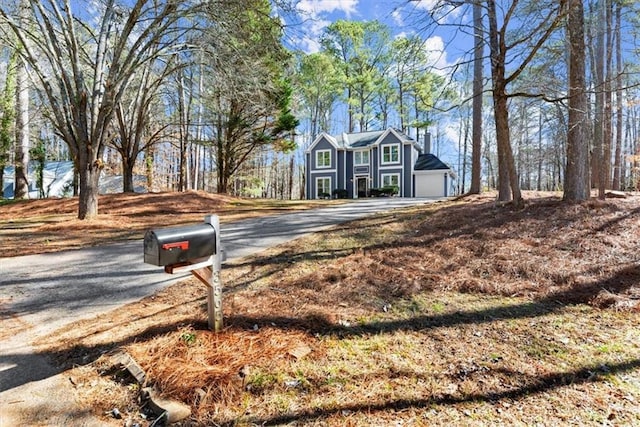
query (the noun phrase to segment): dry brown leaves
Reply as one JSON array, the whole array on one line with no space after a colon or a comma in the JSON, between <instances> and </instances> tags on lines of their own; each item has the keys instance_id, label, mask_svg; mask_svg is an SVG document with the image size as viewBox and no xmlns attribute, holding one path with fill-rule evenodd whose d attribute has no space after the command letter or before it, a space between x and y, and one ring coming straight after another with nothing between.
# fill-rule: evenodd
<instances>
[{"instance_id":1,"label":"dry brown leaves","mask_svg":"<svg viewBox=\"0 0 640 427\"><path fill-rule=\"evenodd\" d=\"M231 198L200 192L179 193L121 194L100 195L99 202L100 217L82 221L77 219L78 198L59 198L18 201L11 202L0 207L0 235L2 239L1 257L35 254L110 243L114 241L141 238L147 229L157 226L169 224L201 221L204 215L227 206Z\"/></svg>"},{"instance_id":2,"label":"dry brown leaves","mask_svg":"<svg viewBox=\"0 0 640 427\"><path fill-rule=\"evenodd\" d=\"M77 220L78 198L57 198L17 201L10 201L0 204L0 238L2 242L0 257L9 257L50 252L111 243L118 240L141 239L147 229L162 226L201 222L204 216L212 213L220 216L222 222L290 210L307 209L316 205L319 201L282 201L242 199L199 191L182 192L105 194L98 197L99 217L88 220Z\"/></svg>"},{"instance_id":3,"label":"dry brown leaves","mask_svg":"<svg viewBox=\"0 0 640 427\"><path fill-rule=\"evenodd\" d=\"M316 269L305 275L288 278L286 270L276 277L277 287L287 291L274 295L271 289L263 289L251 299L259 300L270 292L269 304L259 308L259 312L287 313L303 301L314 310L348 301L349 308L360 307L366 309L376 308L387 299L410 296L415 293L434 289L495 294L506 296L525 296L533 299L571 303L591 303L601 307L615 295L620 299L626 297L632 301L640 297L640 197L602 202L594 201L568 206L556 197L530 199L524 210L515 211L507 207L498 207L490 195L474 197L466 202L454 204L424 217L417 216L412 220L404 222L395 242L365 246Z\"/></svg>"},{"instance_id":4,"label":"dry brown leaves","mask_svg":"<svg viewBox=\"0 0 640 427\"><path fill-rule=\"evenodd\" d=\"M530 199L523 210L499 207L488 194L423 215L414 215L411 220L403 219L396 241L364 246L309 273L294 278L278 277L278 287L288 290L280 298L283 302L270 310L281 312L304 301L317 308L348 301L351 309L358 307L369 309L381 306L386 300L404 297L434 289L508 296L522 296L541 301L568 303L585 303L600 307L614 306L620 309L639 309L640 298L640 197L621 200L587 202L582 204L566 205L558 198L550 197Z\"/></svg>"},{"instance_id":5,"label":"dry brown leaves","mask_svg":"<svg viewBox=\"0 0 640 427\"><path fill-rule=\"evenodd\" d=\"M165 394L189 403L195 408L197 414L207 414L227 403L237 401L244 388L244 380L250 373L251 366L259 366L266 368L284 363L295 358L291 351L303 345L311 344L309 336L302 332L290 331L270 327L252 330L252 331L228 329L216 335L208 331L185 328L155 339L148 345L143 346L131 345L126 348L135 359L143 361L147 376L154 379L154 383Z\"/></svg>"},{"instance_id":6,"label":"dry brown leaves","mask_svg":"<svg viewBox=\"0 0 640 427\"><path fill-rule=\"evenodd\" d=\"M223 269L225 330L217 335L206 331L205 288L193 279L93 322L71 326L47 344L70 363L83 363L117 347L130 351L164 393L192 405L197 426L221 422L248 424L262 420L281 424L315 419L319 425L380 425L400 419L419 425L469 424L475 419L490 424L534 424L541 421L587 424L616 416L625 421L636 419L630 409L638 397L625 386L624 376L607 383L617 365L622 373L634 366L618 355L631 348L640 300L640 197L565 205L557 196L532 195L522 211L496 205L491 194L445 204L381 215L300 240ZM298 361L290 350L303 345L313 351ZM299 374L303 381L293 389L285 384Z\"/></svg>"}]
</instances>

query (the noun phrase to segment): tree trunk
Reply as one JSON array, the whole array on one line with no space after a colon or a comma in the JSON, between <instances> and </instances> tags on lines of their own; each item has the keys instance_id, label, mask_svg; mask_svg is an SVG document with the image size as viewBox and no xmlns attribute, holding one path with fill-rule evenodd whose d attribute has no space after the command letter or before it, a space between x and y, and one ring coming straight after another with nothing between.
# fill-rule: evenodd
<instances>
[{"instance_id":1,"label":"tree trunk","mask_svg":"<svg viewBox=\"0 0 640 427\"><path fill-rule=\"evenodd\" d=\"M633 154L630 169L631 167L630 178L630 186L640 192L640 146L638 142L639 135L638 134L638 129L637 127L639 122L638 118L637 109L633 108L635 120L632 122L633 132L633 137L629 140L630 148L629 152Z\"/></svg>"},{"instance_id":2,"label":"tree trunk","mask_svg":"<svg viewBox=\"0 0 640 427\"><path fill-rule=\"evenodd\" d=\"M611 187L612 176L611 171L612 155L611 151L613 143L612 114L613 113L612 96L612 56L613 48L612 25L612 4L611 0L605 0L605 31L606 49L604 87L603 146L603 153L602 176L604 179L603 187L606 189Z\"/></svg>"},{"instance_id":3,"label":"tree trunk","mask_svg":"<svg viewBox=\"0 0 640 427\"><path fill-rule=\"evenodd\" d=\"M17 68L16 75L16 102L15 106L16 110L15 131L16 139L14 163L15 167L14 194L14 199L25 199L29 197L28 171L30 139L29 130L29 98L28 77L25 59L19 57L16 64Z\"/></svg>"},{"instance_id":4,"label":"tree trunk","mask_svg":"<svg viewBox=\"0 0 640 427\"><path fill-rule=\"evenodd\" d=\"M541 107L539 111L538 134L538 155L537 174L537 178L536 187L537 191L542 191L542 178L543 156L543 152L542 148L543 144L543 134L542 130L543 126L543 112Z\"/></svg>"},{"instance_id":5,"label":"tree trunk","mask_svg":"<svg viewBox=\"0 0 640 427\"><path fill-rule=\"evenodd\" d=\"M295 156L291 153L290 158L288 175L288 199L292 201L293 188L294 184L295 162Z\"/></svg>"},{"instance_id":6,"label":"tree trunk","mask_svg":"<svg viewBox=\"0 0 640 427\"><path fill-rule=\"evenodd\" d=\"M622 158L623 132L623 123L622 80L622 74L623 70L622 61L621 36L621 6L617 4L616 11L616 24L615 28L616 50L616 132L615 154L614 161L613 184L612 186L615 191L621 189L623 163Z\"/></svg>"},{"instance_id":7,"label":"tree trunk","mask_svg":"<svg viewBox=\"0 0 640 427\"><path fill-rule=\"evenodd\" d=\"M79 153L79 164L87 167L80 167L79 174L79 181L80 187L78 215L78 219L82 220L95 218L98 213L98 208L99 178L101 167L101 163L98 159L100 153L94 153L91 148L91 144L87 142L81 145Z\"/></svg>"},{"instance_id":8,"label":"tree trunk","mask_svg":"<svg viewBox=\"0 0 640 427\"><path fill-rule=\"evenodd\" d=\"M461 118L461 127L464 127L464 130L460 132L459 141L459 151L462 151L462 165L460 165L460 160L458 167L461 172L461 176L462 178L458 186L459 190L459 194L465 194L466 180L467 160L468 150L469 128L469 122L468 117Z\"/></svg>"},{"instance_id":9,"label":"tree trunk","mask_svg":"<svg viewBox=\"0 0 640 427\"><path fill-rule=\"evenodd\" d=\"M154 163L155 147L152 145L147 148L145 155L145 167L147 186L148 190L151 191L154 189Z\"/></svg>"},{"instance_id":10,"label":"tree trunk","mask_svg":"<svg viewBox=\"0 0 640 427\"><path fill-rule=\"evenodd\" d=\"M402 77L398 77L398 94L397 92L398 100L398 111L400 123L400 128L403 133L406 133L407 127L405 123L404 90L404 85L402 81Z\"/></svg>"},{"instance_id":11,"label":"tree trunk","mask_svg":"<svg viewBox=\"0 0 640 427\"><path fill-rule=\"evenodd\" d=\"M228 156L229 156L228 143L228 138L230 138L232 133L231 129L224 125L220 114L218 117L218 128L216 144L217 150L216 156L217 176L217 193L222 194L227 194L230 174L229 172L230 168Z\"/></svg>"},{"instance_id":12,"label":"tree trunk","mask_svg":"<svg viewBox=\"0 0 640 427\"><path fill-rule=\"evenodd\" d=\"M134 188L133 179L133 172L135 160L134 162L129 161L128 156L122 155L122 165L123 187L123 193L131 193L135 192Z\"/></svg>"},{"instance_id":13,"label":"tree trunk","mask_svg":"<svg viewBox=\"0 0 640 427\"><path fill-rule=\"evenodd\" d=\"M184 76L184 72L180 70L178 94L179 129L179 166L178 191L181 192L186 190L186 171L187 173L186 163L187 141L189 129L188 120L188 114L186 102L186 92Z\"/></svg>"},{"instance_id":14,"label":"tree trunk","mask_svg":"<svg viewBox=\"0 0 640 427\"><path fill-rule=\"evenodd\" d=\"M348 125L349 133L353 133L354 131L354 116L353 107L351 101L352 93L352 89L350 85L347 88L347 97L348 121Z\"/></svg>"},{"instance_id":15,"label":"tree trunk","mask_svg":"<svg viewBox=\"0 0 640 427\"><path fill-rule=\"evenodd\" d=\"M0 199L4 199L4 172L6 165L6 161L3 160L5 159L1 159L3 156L1 153L0 155Z\"/></svg>"},{"instance_id":16,"label":"tree trunk","mask_svg":"<svg viewBox=\"0 0 640 427\"><path fill-rule=\"evenodd\" d=\"M499 84L494 86L494 98L497 146L499 157L499 169L498 173L499 177L499 201L513 201L514 206L521 207L523 203L510 140L509 117L507 104L508 98L502 85Z\"/></svg>"},{"instance_id":17,"label":"tree trunk","mask_svg":"<svg viewBox=\"0 0 640 427\"><path fill-rule=\"evenodd\" d=\"M594 179L598 189L598 199L605 199L605 187L606 177L604 173L604 136L605 132L604 123L604 106L605 102L604 87L605 29L606 22L604 0L599 0L597 7L598 8L597 17L598 26L596 30L596 45L594 62L595 74L594 80L595 92L594 131L594 165L593 167Z\"/></svg>"},{"instance_id":18,"label":"tree trunk","mask_svg":"<svg viewBox=\"0 0 640 427\"><path fill-rule=\"evenodd\" d=\"M496 189L496 184L494 168L492 163L491 154L490 144L488 140L485 140L484 149L484 156L486 160L487 164L487 184L489 188Z\"/></svg>"},{"instance_id":19,"label":"tree trunk","mask_svg":"<svg viewBox=\"0 0 640 427\"><path fill-rule=\"evenodd\" d=\"M359 132L363 132L367 131L366 119L364 111L365 111L365 101L364 97L361 92L359 95L360 101L360 112L361 116L359 122Z\"/></svg>"},{"instance_id":20,"label":"tree trunk","mask_svg":"<svg viewBox=\"0 0 640 427\"><path fill-rule=\"evenodd\" d=\"M16 64L19 59L18 51L14 51L10 56L6 71L6 80L2 96L0 108L0 199L4 198L4 171L10 159L10 152L15 134L15 130L11 135L15 121L16 79Z\"/></svg>"},{"instance_id":21,"label":"tree trunk","mask_svg":"<svg viewBox=\"0 0 640 427\"><path fill-rule=\"evenodd\" d=\"M586 136L586 108L587 104L585 63L584 12L582 0L569 0L568 6L569 72L569 101L567 140L567 159L563 200L574 202L588 200L590 196L589 157L589 146Z\"/></svg>"},{"instance_id":22,"label":"tree trunk","mask_svg":"<svg viewBox=\"0 0 640 427\"><path fill-rule=\"evenodd\" d=\"M499 193L498 200L503 201L513 200L514 206L521 207L523 203L516 171L510 139L508 104L508 98L506 90L505 65L505 59L506 47L503 40L499 40L497 24L495 0L487 1L488 9L492 71L494 111L498 157Z\"/></svg>"},{"instance_id":23,"label":"tree trunk","mask_svg":"<svg viewBox=\"0 0 640 427\"><path fill-rule=\"evenodd\" d=\"M304 165L304 161L303 164L299 166L298 170L299 182L300 182L299 195L300 200L303 200L307 198L306 195L306 173Z\"/></svg>"},{"instance_id":24,"label":"tree trunk","mask_svg":"<svg viewBox=\"0 0 640 427\"><path fill-rule=\"evenodd\" d=\"M479 1L475 1L473 7L474 35L474 76L473 80L472 145L471 184L469 193L474 194L480 194L481 190L481 163L482 141L482 116L483 98L482 94L483 90L483 56L484 40L482 16L482 7Z\"/></svg>"}]
</instances>

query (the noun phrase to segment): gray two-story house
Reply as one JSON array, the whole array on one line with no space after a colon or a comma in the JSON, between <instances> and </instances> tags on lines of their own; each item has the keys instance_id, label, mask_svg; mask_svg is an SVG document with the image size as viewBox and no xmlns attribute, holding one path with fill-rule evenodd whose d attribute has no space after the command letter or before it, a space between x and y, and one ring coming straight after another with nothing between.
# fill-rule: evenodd
<instances>
[{"instance_id":1,"label":"gray two-story house","mask_svg":"<svg viewBox=\"0 0 640 427\"><path fill-rule=\"evenodd\" d=\"M348 198L368 197L383 188L397 188L399 197L442 197L451 195L451 179L455 176L452 170L435 156L429 153L428 144L423 148L416 140L393 128L385 130L354 133L345 133L335 136L323 133L316 138L306 152L306 193L308 199L328 198L334 196L337 190Z\"/></svg>"}]
</instances>

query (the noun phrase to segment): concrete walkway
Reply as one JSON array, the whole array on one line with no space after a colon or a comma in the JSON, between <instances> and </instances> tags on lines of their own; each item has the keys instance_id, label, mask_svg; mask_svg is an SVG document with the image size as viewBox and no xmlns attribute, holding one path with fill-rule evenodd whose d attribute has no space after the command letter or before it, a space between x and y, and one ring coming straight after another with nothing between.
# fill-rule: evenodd
<instances>
[{"instance_id":1,"label":"concrete walkway","mask_svg":"<svg viewBox=\"0 0 640 427\"><path fill-rule=\"evenodd\" d=\"M166 275L161 268L143 263L143 249L141 240L110 245L46 254L0 259L0 317L3 323L0 347L0 426L20 425L18 415L33 410L41 411L47 422L61 425L87 425L86 420L79 424L74 424L77 418L75 409L61 407L51 412L46 406L54 403L51 393L58 387L63 387L59 394L69 387L69 381L61 380L55 367L50 365L47 359L35 353L31 343L65 325L109 311L149 295L183 278L187 275ZM429 203L434 200L418 199L382 198L354 201L338 206L256 218L221 225L222 245L228 261L251 255L278 244L348 221L396 208ZM6 331L12 331L12 335L6 338Z\"/></svg>"}]
</instances>

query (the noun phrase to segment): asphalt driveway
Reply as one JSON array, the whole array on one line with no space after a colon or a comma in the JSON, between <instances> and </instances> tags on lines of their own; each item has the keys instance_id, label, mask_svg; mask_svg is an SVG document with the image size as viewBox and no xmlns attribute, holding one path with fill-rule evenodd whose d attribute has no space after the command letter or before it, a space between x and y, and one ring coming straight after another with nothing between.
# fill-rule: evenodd
<instances>
[{"instance_id":1,"label":"asphalt driveway","mask_svg":"<svg viewBox=\"0 0 640 427\"><path fill-rule=\"evenodd\" d=\"M12 328L17 332L9 337L4 336L0 344L0 403L7 400L6 392L29 382L43 379L56 373L54 368L34 353L30 343L64 325L108 311L151 294L190 274L176 275L165 274L162 268L143 263L143 248L141 240L110 245L46 254L0 259L0 316L4 328ZM434 200L420 199L381 198L354 201L338 206L256 218L221 225L221 238L227 261L245 257L281 243L348 221L396 208L429 203Z\"/></svg>"}]
</instances>

